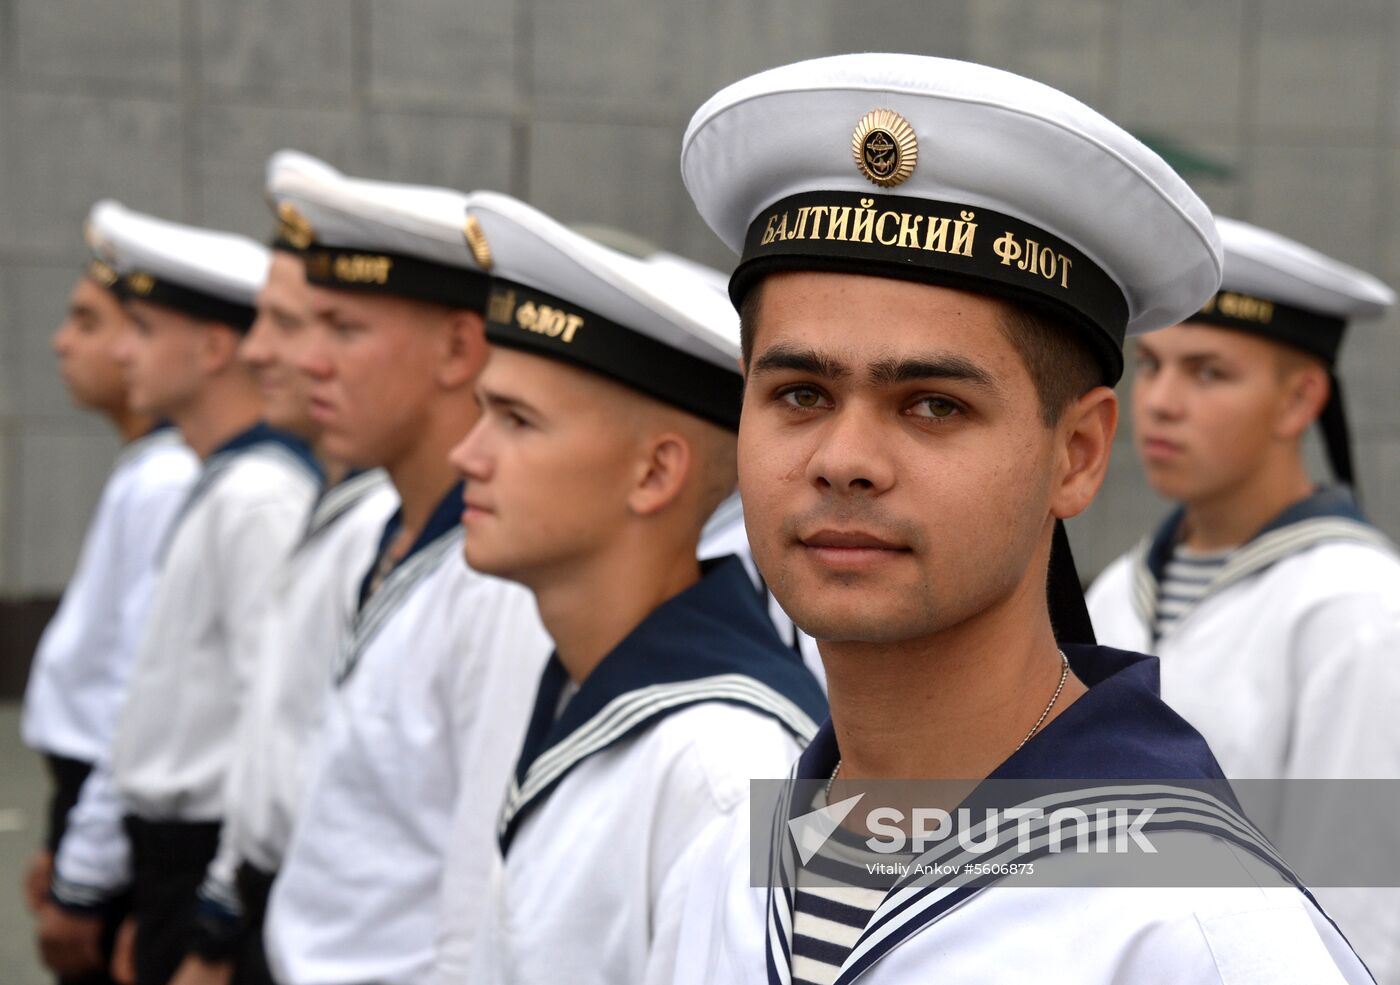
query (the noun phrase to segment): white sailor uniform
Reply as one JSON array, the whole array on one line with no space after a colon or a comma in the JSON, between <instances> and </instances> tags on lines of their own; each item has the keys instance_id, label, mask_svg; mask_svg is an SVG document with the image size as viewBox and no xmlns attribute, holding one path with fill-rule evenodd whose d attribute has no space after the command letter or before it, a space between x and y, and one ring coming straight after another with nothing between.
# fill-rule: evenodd
<instances>
[{"instance_id":1,"label":"white sailor uniform","mask_svg":"<svg viewBox=\"0 0 1400 985\"><path fill-rule=\"evenodd\" d=\"M484 899L497 811L528 720L533 687L550 648L531 595L524 588L473 572L462 560L461 487L459 483L444 497L410 551L359 608L326 713L302 806L270 900L265 931L270 966L278 980L293 985L421 982L433 962L442 926L443 869L451 838L474 863L475 885L467 898ZM461 913L457 916L473 928L480 914ZM397 516L385 530L384 545L398 529Z\"/></svg>"},{"instance_id":2,"label":"white sailor uniform","mask_svg":"<svg viewBox=\"0 0 1400 985\"><path fill-rule=\"evenodd\" d=\"M26 691L21 729L25 744L48 755L57 783L49 835L49 849L58 852L70 810L75 804L94 764L106 760L154 585L157 549L196 476L199 461L172 427L161 426L127 444L117 458L84 539L79 561L58 609L44 633L35 654ZM119 815L106 814L107 829L74 834L76 840L107 846L125 858ZM74 875L66 864L58 869L58 899L76 908L101 901L92 897L66 899L61 890L64 874ZM101 825L104 817L89 812L89 822Z\"/></svg>"},{"instance_id":3,"label":"white sailor uniform","mask_svg":"<svg viewBox=\"0 0 1400 985\"><path fill-rule=\"evenodd\" d=\"M217 845L217 831L226 806L224 789L241 707L257 663L257 633L270 598L271 577L300 534L319 482L319 472L304 444L261 423L225 442L206 459L163 548L155 594L112 749L112 787L92 807L105 813L120 805L132 851L132 909L140 930L136 957L138 981L157 980L171 972L188 949L198 947L194 894ZM108 858L97 857L90 873L101 883L123 877Z\"/></svg>"},{"instance_id":4,"label":"white sailor uniform","mask_svg":"<svg viewBox=\"0 0 1400 985\"><path fill-rule=\"evenodd\" d=\"M467 980L478 982L553 982L563 966L574 983L669 982L682 886L678 864L698 835L719 818L746 813L750 778L783 776L824 713L825 701L815 681L767 620L763 603L738 558L710 561L700 582L664 603L607 656L573 693L563 666L553 660L544 673L524 749L503 810L495 898Z\"/></svg>"},{"instance_id":5,"label":"white sailor uniform","mask_svg":"<svg viewBox=\"0 0 1400 985\"><path fill-rule=\"evenodd\" d=\"M1368 973L1318 906L1302 890L1261 877L1257 885L1211 888L1024 887L902 883L885 893L853 946L839 948L838 984L930 981L1109 983L1226 983L1236 985L1371 981ZM1155 782L1219 780L1220 773L1203 739L1155 695L1156 660L1105 648L1065 646L1073 670L1090 690L993 772L992 779ZM749 885L749 819L741 818L713 833L688 861L689 882L674 978L676 985L718 982L753 985L803 982L814 956L831 958L821 938L794 934L793 894L795 863L787 826L774 823L768 858L776 874L773 891ZM1246 862L1268 856L1268 846L1238 825L1226 807L1208 809L1190 820L1198 829L1165 819L1154 839L1246 871ZM832 775L840 755L829 723L803 754L794 776L818 785ZM1034 859L1067 872L1105 857L1068 854ZM792 817L807 808L786 803ZM1277 860L1260 862L1273 876Z\"/></svg>"},{"instance_id":6,"label":"white sailor uniform","mask_svg":"<svg viewBox=\"0 0 1400 985\"><path fill-rule=\"evenodd\" d=\"M742 806L750 776L777 773L795 754L823 703L817 683L774 631L763 591L738 558L725 556L695 585L659 606L593 669L564 707L568 676L561 662L552 660L538 689L530 732L505 804L492 907L483 932L444 939L433 981L541 981L555 979L561 966L578 982L638 981L667 965L665 896L674 863L703 825ZM737 317L710 277L672 261L637 260L580 235L522 202L492 191L469 196L469 238L480 258L489 258L494 283L486 309L486 338L493 346L569 365L730 432L737 431L742 384ZM697 550L748 553L737 498L717 508ZM475 929L464 914L477 904L463 886L474 878L475 859L454 856L449 863L449 897L456 929Z\"/></svg>"},{"instance_id":7,"label":"white sailor uniform","mask_svg":"<svg viewBox=\"0 0 1400 985\"><path fill-rule=\"evenodd\" d=\"M154 589L114 739L110 769L94 772L73 815L74 828L59 854L57 896L79 902L102 899L124 889L130 878L125 840L119 837L122 814L163 822L217 822L222 812L222 784L241 692L249 677L256 652L251 636L267 598L267 576L294 542L316 488L316 471L302 444L259 424L222 445L205 462L162 541Z\"/></svg>"},{"instance_id":8,"label":"white sailor uniform","mask_svg":"<svg viewBox=\"0 0 1400 985\"><path fill-rule=\"evenodd\" d=\"M372 562L379 538L399 499L382 469L353 473L320 494L300 541L275 579L274 598L261 632L259 664L239 728L239 738L227 786L227 807L217 855L201 895L226 907L231 925L240 911L254 938L251 948L261 949L260 927L272 878L286 851L305 786L307 761L319 730L336 663L346 644L363 574Z\"/></svg>"},{"instance_id":9,"label":"white sailor uniform","mask_svg":"<svg viewBox=\"0 0 1400 985\"><path fill-rule=\"evenodd\" d=\"M1326 489L1288 508L1230 555L1203 591L1160 637L1155 636L1158 608L1168 603L1159 590L1176 542L1182 512L1176 511L1157 532L1107 568L1087 595L1100 641L1160 655L1163 699L1203 733L1230 778L1400 778L1400 732L1393 726L1400 695L1400 557L1386 538L1366 521L1344 489ZM1400 981L1400 892L1393 890L1317 890L1317 894L1381 982ZM1275 815L1253 818L1265 833L1285 845L1303 833L1289 829L1288 803L1280 800ZM1347 830L1345 814L1338 814L1340 830Z\"/></svg>"},{"instance_id":10,"label":"white sailor uniform","mask_svg":"<svg viewBox=\"0 0 1400 985\"><path fill-rule=\"evenodd\" d=\"M256 669L261 621L271 599L272 577L300 536L318 487L319 471L303 444L261 424L233 438L211 454L183 508L165 550L154 604L114 746L113 765L118 788L133 814L151 820L220 820L224 813L224 789L238 715Z\"/></svg>"}]
</instances>

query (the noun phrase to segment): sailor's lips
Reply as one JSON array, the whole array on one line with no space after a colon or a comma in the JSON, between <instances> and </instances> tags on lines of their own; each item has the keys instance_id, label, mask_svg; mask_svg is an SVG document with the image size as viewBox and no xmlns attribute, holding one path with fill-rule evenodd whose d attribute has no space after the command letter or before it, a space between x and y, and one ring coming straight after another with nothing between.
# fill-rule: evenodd
<instances>
[{"instance_id":1,"label":"sailor's lips","mask_svg":"<svg viewBox=\"0 0 1400 985\"><path fill-rule=\"evenodd\" d=\"M1181 456L1185 450L1184 446L1177 442L1158 436L1143 436L1140 444L1141 452L1145 458L1154 461L1163 461Z\"/></svg>"},{"instance_id":2,"label":"sailor's lips","mask_svg":"<svg viewBox=\"0 0 1400 985\"><path fill-rule=\"evenodd\" d=\"M464 498L464 507L461 517L461 522L466 525L488 516L494 515L494 510L482 503Z\"/></svg>"},{"instance_id":3,"label":"sailor's lips","mask_svg":"<svg viewBox=\"0 0 1400 985\"><path fill-rule=\"evenodd\" d=\"M894 560L912 553L908 547L864 531L823 529L810 534L799 536L798 544L804 553L816 563L825 567L848 570L868 569Z\"/></svg>"},{"instance_id":4,"label":"sailor's lips","mask_svg":"<svg viewBox=\"0 0 1400 985\"><path fill-rule=\"evenodd\" d=\"M313 419L321 423L326 423L331 421L339 414L336 407L330 400L313 395L309 399L310 413Z\"/></svg>"}]
</instances>

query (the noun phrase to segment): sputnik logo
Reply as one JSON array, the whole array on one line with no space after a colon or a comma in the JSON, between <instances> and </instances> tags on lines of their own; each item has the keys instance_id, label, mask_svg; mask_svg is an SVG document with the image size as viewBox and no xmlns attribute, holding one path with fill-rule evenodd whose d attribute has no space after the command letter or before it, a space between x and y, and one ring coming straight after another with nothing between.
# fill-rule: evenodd
<instances>
[{"instance_id":1,"label":"sputnik logo","mask_svg":"<svg viewBox=\"0 0 1400 985\"><path fill-rule=\"evenodd\" d=\"M862 793L789 820L788 825L803 865L807 865L865 795Z\"/></svg>"}]
</instances>

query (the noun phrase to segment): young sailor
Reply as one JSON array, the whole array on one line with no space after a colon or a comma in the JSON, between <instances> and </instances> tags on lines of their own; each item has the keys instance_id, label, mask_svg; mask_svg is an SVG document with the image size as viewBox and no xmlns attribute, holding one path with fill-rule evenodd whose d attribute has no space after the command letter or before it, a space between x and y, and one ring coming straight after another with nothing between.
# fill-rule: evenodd
<instances>
[{"instance_id":1,"label":"young sailor","mask_svg":"<svg viewBox=\"0 0 1400 985\"><path fill-rule=\"evenodd\" d=\"M111 246L135 330L126 335L121 350L134 407L172 419L203 466L159 552L160 574L113 746L112 771L132 848L132 912L136 928L135 959L137 985L165 985L191 943L195 892L214 851L225 807L223 788L239 713L257 662L256 632L269 599L269 578L300 533L318 482L317 468L301 443L263 423L257 388L236 350L254 318L253 300L266 275L267 251L249 239L156 220L107 201L94 209L93 228ZM89 885L99 893L121 880L111 857L98 855Z\"/></svg>"},{"instance_id":2,"label":"young sailor","mask_svg":"<svg viewBox=\"0 0 1400 985\"><path fill-rule=\"evenodd\" d=\"M291 214L282 219L273 242L267 281L257 297L257 317L239 352L257 376L267 422L309 442L326 478L301 539L275 578L274 599L261 632L260 661L239 729L239 740L227 782L226 815L218 854L201 889L200 940L175 981L180 985L231 980L237 985L272 985L262 945L262 925L272 881L285 852L304 787L308 750L314 745L336 661L345 643L363 572L368 568L385 524L398 500L383 470L353 471L323 451L319 424L311 417L309 378L297 368L303 351L328 329L311 317L302 250L308 244ZM319 161L285 150L269 159L268 180L287 169L324 167Z\"/></svg>"},{"instance_id":3,"label":"young sailor","mask_svg":"<svg viewBox=\"0 0 1400 985\"><path fill-rule=\"evenodd\" d=\"M265 940L274 977L286 985L421 982L434 961L440 936L458 932L442 916L443 868L449 845L478 858L474 901L485 893L495 816L525 729L533 687L550 648L531 597L523 588L473 572L462 560L462 488L446 456L478 417L472 389L488 354L483 319L488 283L464 239L465 196L455 192L351 179L324 168L290 167L273 172L270 191L311 240L304 252L313 316L330 330L302 353L301 366L312 377L311 400L326 452L359 468L383 466L402 500L358 589L353 626L338 664L302 806L270 899ZM463 931L473 930L476 914L465 914Z\"/></svg>"},{"instance_id":4,"label":"young sailor","mask_svg":"<svg viewBox=\"0 0 1400 985\"><path fill-rule=\"evenodd\" d=\"M730 286L741 311L746 380L739 448L740 487L756 561L781 604L820 644L833 716L799 760L794 779L841 804L849 783L901 778L1009 779L1101 781L1169 796L1159 830L1197 857L1277 860L1222 798L1175 799L1173 781L1208 781L1221 775L1203 739L1157 697L1151 657L1065 641L1075 584L1047 580L1057 520L1082 512L1102 482L1113 437L1123 334L1162 327L1197 309L1219 284L1219 245L1208 210L1156 155L1100 115L1054 89L984 66L921 56L866 54L821 59L764 72L719 92L692 119L682 148L682 174L703 218L742 258ZM761 852L774 889L750 886L748 817L696 848L676 970L678 982L1251 982L1364 982L1368 975L1321 911L1291 884L1201 889L1101 888L1087 879L1107 857L1063 854L1042 864L1067 879L1062 888L1014 884L1008 868L971 883L938 872L878 888L824 884L795 851L788 824L813 806L794 785L765 824L776 836ZM1032 839L1002 859L1017 865L1047 849Z\"/></svg>"},{"instance_id":5,"label":"young sailor","mask_svg":"<svg viewBox=\"0 0 1400 985\"><path fill-rule=\"evenodd\" d=\"M1162 697L1205 735L1229 777L1282 778L1400 778L1400 731L1393 722L1400 693L1400 558L1384 536L1368 523L1349 491L1352 466L1335 364L1344 329L1354 319L1378 316L1394 302L1394 294L1373 277L1271 232L1237 221L1219 219L1225 257L1222 289L1184 323L1139 339L1132 402L1135 442L1152 488L1181 505L1152 534L1106 570L1088 594L1095 624L1104 642L1160 655ZM1400 892L1349 889L1317 893L1381 982L1400 981ZM1317 486L1304 463L1301 441L1314 421L1321 422L1338 486ZM1273 815L1253 818L1275 841L1287 846L1298 835L1295 803L1280 795ZM1335 805L1344 829L1346 804Z\"/></svg>"},{"instance_id":6,"label":"young sailor","mask_svg":"<svg viewBox=\"0 0 1400 985\"><path fill-rule=\"evenodd\" d=\"M495 279L487 309L487 335L495 350L476 387L484 415L452 456L466 480L466 557L473 567L529 586L555 643L500 819L494 906L476 943L471 973L439 973L440 981L553 983L564 966L575 983L660 981L670 972L677 910L664 902L679 897L677 862L702 830L746 805L750 778L784 771L825 713L821 689L767 617L766 599L735 555L702 564L696 560L701 529L735 484L734 438L739 408L737 324L731 307L696 275L639 261L586 239L516 199L485 191L471 196L469 210Z\"/></svg>"},{"instance_id":7,"label":"young sailor","mask_svg":"<svg viewBox=\"0 0 1400 985\"><path fill-rule=\"evenodd\" d=\"M812 639L799 631L768 593L753 562L744 525L742 505L737 490L717 506L701 533L698 553L702 561L734 554L742 560L756 584L767 596L769 613L780 635L797 651L820 684L824 681L819 655ZM635 258L645 260L651 266L668 274L690 275L727 300L728 274L658 248L653 244L630 233L607 226L584 224L570 227L599 243Z\"/></svg>"},{"instance_id":8,"label":"young sailor","mask_svg":"<svg viewBox=\"0 0 1400 985\"><path fill-rule=\"evenodd\" d=\"M67 315L51 340L61 375L75 404L106 416L124 442L85 535L77 567L35 653L23 706L22 735L26 744L44 754L53 783L45 844L32 859L27 880L29 903L38 918L37 936L42 960L63 981L105 983L107 959L116 916L110 907L63 901L61 876L53 895L54 858L68 830L69 815L96 763L105 761L149 602L158 544L193 481L198 463L175 429L132 407L115 347L126 328L115 270L100 255L101 244L93 238L93 254L70 292ZM123 840L117 817L106 834L86 836L120 846Z\"/></svg>"}]
</instances>

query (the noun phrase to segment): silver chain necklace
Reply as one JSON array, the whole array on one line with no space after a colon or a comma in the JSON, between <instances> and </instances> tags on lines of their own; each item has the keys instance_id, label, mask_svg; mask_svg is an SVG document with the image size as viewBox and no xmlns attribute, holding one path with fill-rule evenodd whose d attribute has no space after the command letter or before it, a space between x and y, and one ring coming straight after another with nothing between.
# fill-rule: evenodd
<instances>
[{"instance_id":1,"label":"silver chain necklace","mask_svg":"<svg viewBox=\"0 0 1400 985\"><path fill-rule=\"evenodd\" d=\"M1017 746L1015 751L1019 751L1039 730L1058 701L1068 678L1070 668L1067 657L1062 650L1059 651L1062 661L1062 668L1058 683L1049 701L1035 723L1030 730ZM842 760L838 758L837 763L825 786L824 798L829 801L831 790L842 764Z\"/></svg>"}]
</instances>

